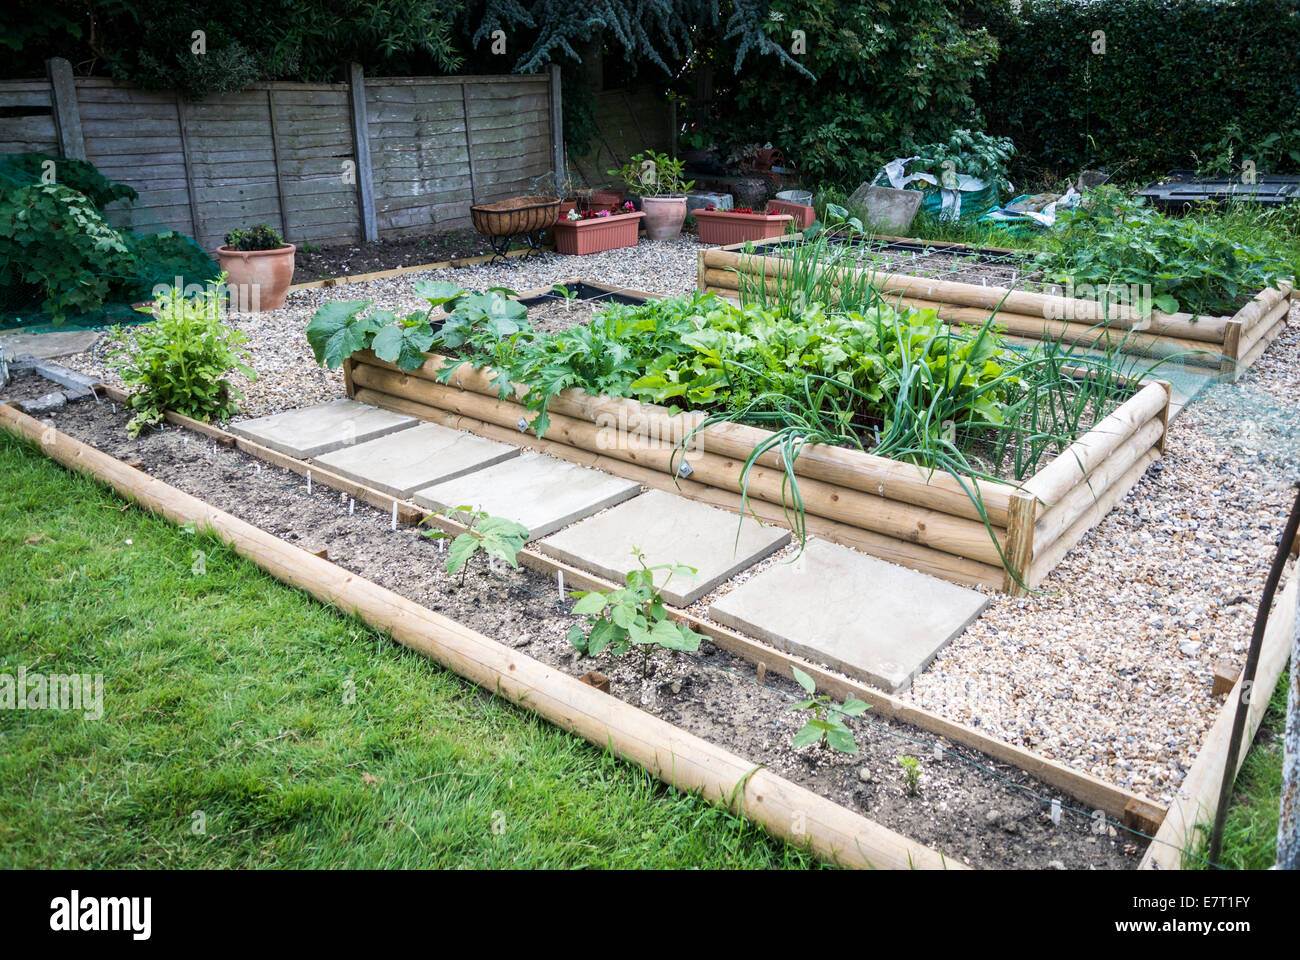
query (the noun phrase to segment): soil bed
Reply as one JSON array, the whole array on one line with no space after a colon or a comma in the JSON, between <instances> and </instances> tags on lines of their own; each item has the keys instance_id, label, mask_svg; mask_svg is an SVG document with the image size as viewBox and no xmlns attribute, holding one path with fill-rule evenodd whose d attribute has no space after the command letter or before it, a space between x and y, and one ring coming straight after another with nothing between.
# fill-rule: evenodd
<instances>
[{"instance_id":1,"label":"soil bed","mask_svg":"<svg viewBox=\"0 0 1300 960\"><path fill-rule=\"evenodd\" d=\"M946 752L936 760L933 734L870 713L853 727L862 753L823 755L814 747L792 752L788 743L806 717L787 711L798 689L790 681L770 675L759 685L751 665L706 643L696 657L655 654L648 681L642 681L638 657L576 659L565 633L576 620L560 607L554 581L527 570L486 570L476 559L463 586L445 574L437 545L408 528L391 531L389 515L358 502L350 517L348 496L318 485L309 497L302 478L177 427L147 431L135 441L126 437L124 410L108 402L78 401L48 417L57 428L116 457L139 460L152 475L287 540L327 549L331 561L576 677L594 668L612 679L614 695L735 752L903 834L976 867L1132 868L1144 848L1143 838L1102 825L1097 833L1087 810L1061 792L981 753L940 741ZM897 757L915 755L923 767L919 796L904 794ZM1050 800L1061 800L1060 824L1051 823Z\"/></svg>"},{"instance_id":2,"label":"soil bed","mask_svg":"<svg viewBox=\"0 0 1300 960\"><path fill-rule=\"evenodd\" d=\"M295 256L294 284L381 271L399 267L421 265L477 256L492 252L487 239L473 230L463 230L450 233L409 236L360 244L348 244L305 250L300 246Z\"/></svg>"}]
</instances>

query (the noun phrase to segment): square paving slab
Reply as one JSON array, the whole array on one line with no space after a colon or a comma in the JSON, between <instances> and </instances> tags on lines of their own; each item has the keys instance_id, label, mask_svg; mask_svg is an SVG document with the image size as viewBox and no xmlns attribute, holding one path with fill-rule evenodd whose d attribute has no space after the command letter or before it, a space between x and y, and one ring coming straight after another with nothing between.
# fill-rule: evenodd
<instances>
[{"instance_id":1,"label":"square paving slab","mask_svg":"<svg viewBox=\"0 0 1300 960\"><path fill-rule=\"evenodd\" d=\"M326 403L233 424L229 428L231 432L282 453L301 459L313 458L345 447L363 443L417 425L418 419L347 399L339 399Z\"/></svg>"},{"instance_id":2,"label":"square paving slab","mask_svg":"<svg viewBox=\"0 0 1300 960\"><path fill-rule=\"evenodd\" d=\"M894 693L905 689L943 647L963 631L983 610L990 598L975 591L828 542L810 539L801 556L793 564L775 563L711 605L710 618L789 652L828 666Z\"/></svg>"},{"instance_id":3,"label":"square paving slab","mask_svg":"<svg viewBox=\"0 0 1300 960\"><path fill-rule=\"evenodd\" d=\"M677 563L697 568L696 576L674 575L664 587L665 571L655 576L665 599L676 607L691 604L722 582L790 542L790 532L746 517L742 527L736 514L655 489L567 528L537 545L542 552L622 585L626 572L640 567L631 553L633 546L643 549L648 566Z\"/></svg>"},{"instance_id":4,"label":"square paving slab","mask_svg":"<svg viewBox=\"0 0 1300 960\"><path fill-rule=\"evenodd\" d=\"M434 423L422 423L377 439L347 447L317 457L315 462L332 471L360 483L402 498L408 497L418 489L450 480L519 455L521 448L508 444L490 440Z\"/></svg>"},{"instance_id":5,"label":"square paving slab","mask_svg":"<svg viewBox=\"0 0 1300 960\"><path fill-rule=\"evenodd\" d=\"M428 509L439 510L466 505L518 522L530 530L530 540L546 536L569 524L638 495L641 487L635 482L544 455L526 453L460 477L416 491L413 500Z\"/></svg>"}]
</instances>

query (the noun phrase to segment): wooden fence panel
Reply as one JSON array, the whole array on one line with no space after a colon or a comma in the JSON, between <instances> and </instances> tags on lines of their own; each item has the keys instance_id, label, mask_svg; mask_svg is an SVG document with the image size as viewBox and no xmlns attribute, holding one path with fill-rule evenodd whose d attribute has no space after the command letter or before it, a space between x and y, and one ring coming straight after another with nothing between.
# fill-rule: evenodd
<instances>
[{"instance_id":1,"label":"wooden fence panel","mask_svg":"<svg viewBox=\"0 0 1300 960\"><path fill-rule=\"evenodd\" d=\"M67 64L55 60L46 79L0 82L0 106L13 116L0 117L0 152L61 153L59 116L78 126L87 159L112 179L131 185L141 196L134 204L116 203L107 211L111 223L143 232L172 230L194 236L205 249L213 252L231 228L269 222L293 242L324 245L359 241L363 235L362 192L373 197L380 238L470 227L469 206L528 192L563 153L553 134L553 111L560 98L547 75L426 78L364 78L364 132L372 163L365 192L349 87L346 83L258 83L238 92L184 102L171 91L143 90L105 78L75 78L69 91ZM64 82L57 103L52 79Z\"/></svg>"}]
</instances>

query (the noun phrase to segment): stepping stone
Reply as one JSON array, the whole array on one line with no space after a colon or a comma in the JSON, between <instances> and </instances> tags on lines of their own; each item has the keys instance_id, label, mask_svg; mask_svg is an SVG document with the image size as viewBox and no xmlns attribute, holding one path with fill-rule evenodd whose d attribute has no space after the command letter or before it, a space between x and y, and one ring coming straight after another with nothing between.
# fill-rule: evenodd
<instances>
[{"instance_id":1,"label":"stepping stone","mask_svg":"<svg viewBox=\"0 0 1300 960\"><path fill-rule=\"evenodd\" d=\"M316 463L344 477L402 499L408 497L418 489L450 480L519 455L522 448L491 440L433 423L422 423L412 428L401 430L374 440L340 449L315 458Z\"/></svg>"},{"instance_id":2,"label":"stepping stone","mask_svg":"<svg viewBox=\"0 0 1300 960\"><path fill-rule=\"evenodd\" d=\"M665 601L676 606L689 605L732 576L781 548L791 539L789 531L745 517L743 525L736 514L659 490L654 490L573 525L537 545L542 552L622 585L626 572L640 567L631 552L634 545L644 551L647 565L682 564L698 569L697 576L673 575L665 587L666 570L655 575Z\"/></svg>"},{"instance_id":3,"label":"stepping stone","mask_svg":"<svg viewBox=\"0 0 1300 960\"><path fill-rule=\"evenodd\" d=\"M544 455L527 453L464 476L416 491L414 501L427 509L440 510L466 505L518 522L530 530L530 540L546 536L569 524L638 495L641 487L635 482Z\"/></svg>"},{"instance_id":4,"label":"stepping stone","mask_svg":"<svg viewBox=\"0 0 1300 960\"><path fill-rule=\"evenodd\" d=\"M946 644L959 635L983 611L990 598L975 591L858 552L827 541L809 540L801 556L793 564L774 564L709 606L711 619L769 643L782 650L828 666L891 692L903 691Z\"/></svg>"},{"instance_id":5,"label":"stepping stone","mask_svg":"<svg viewBox=\"0 0 1300 960\"><path fill-rule=\"evenodd\" d=\"M339 399L330 402L233 424L229 428L231 432L277 451L299 459L309 459L349 446L366 442L394 432L415 426L419 421L415 418L357 402L350 399Z\"/></svg>"},{"instance_id":6,"label":"stepping stone","mask_svg":"<svg viewBox=\"0 0 1300 960\"><path fill-rule=\"evenodd\" d=\"M6 358L10 360L22 355L29 355L38 360L47 360L82 353L92 348L102 335L100 330L79 330L75 331L55 331L40 333L11 332L0 336L0 345Z\"/></svg>"}]
</instances>

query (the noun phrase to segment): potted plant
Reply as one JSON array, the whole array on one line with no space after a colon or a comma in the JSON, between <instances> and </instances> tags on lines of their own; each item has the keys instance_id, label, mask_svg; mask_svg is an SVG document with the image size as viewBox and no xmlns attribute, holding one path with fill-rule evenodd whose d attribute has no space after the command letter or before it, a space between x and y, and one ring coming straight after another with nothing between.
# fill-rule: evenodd
<instances>
[{"instance_id":1,"label":"potted plant","mask_svg":"<svg viewBox=\"0 0 1300 960\"><path fill-rule=\"evenodd\" d=\"M694 212L698 226L700 243L725 245L766 239L780 236L792 227L794 217L788 213L772 214L757 212L746 206L728 210L717 210L712 204Z\"/></svg>"},{"instance_id":2,"label":"potted plant","mask_svg":"<svg viewBox=\"0 0 1300 960\"><path fill-rule=\"evenodd\" d=\"M694 185L694 181L683 179L684 161L648 150L633 157L619 170L609 170L609 174L621 177L631 193L641 198L641 209L644 214L647 237L652 240L670 239L679 235L686 216L687 193Z\"/></svg>"},{"instance_id":3,"label":"potted plant","mask_svg":"<svg viewBox=\"0 0 1300 960\"><path fill-rule=\"evenodd\" d=\"M284 306L287 290L292 280L296 247L292 244L286 243L280 234L268 225L264 224L247 229L237 229L227 234L225 245L218 248L217 255L221 269L228 275L227 285L238 293L239 303L253 311L260 312L278 309Z\"/></svg>"},{"instance_id":4,"label":"potted plant","mask_svg":"<svg viewBox=\"0 0 1300 960\"><path fill-rule=\"evenodd\" d=\"M639 224L646 214L635 210L631 201L618 206L611 206L602 210L588 211L571 210L555 225L554 234L557 253L571 255L585 255L623 247L635 246L638 241Z\"/></svg>"}]
</instances>

